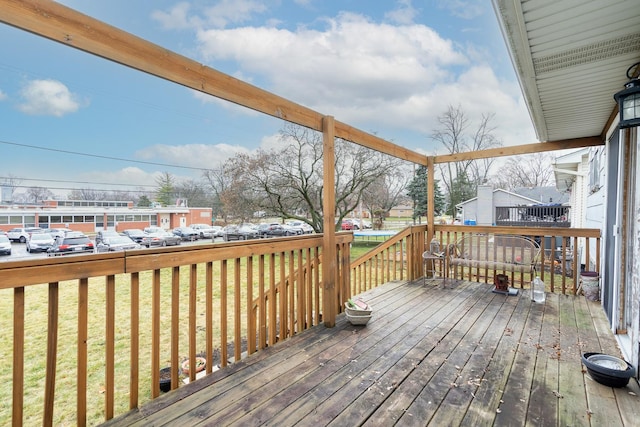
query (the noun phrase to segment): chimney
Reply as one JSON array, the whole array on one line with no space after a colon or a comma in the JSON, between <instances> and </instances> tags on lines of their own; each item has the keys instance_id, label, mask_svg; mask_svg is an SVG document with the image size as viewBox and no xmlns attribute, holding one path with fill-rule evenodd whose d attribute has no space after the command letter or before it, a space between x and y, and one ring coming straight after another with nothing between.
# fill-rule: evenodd
<instances>
[{"instance_id":1,"label":"chimney","mask_svg":"<svg viewBox=\"0 0 640 427\"><path fill-rule=\"evenodd\" d=\"M493 225L494 210L493 195L493 189L491 185L480 185L477 189L476 221L477 225L482 225L489 226Z\"/></svg>"}]
</instances>

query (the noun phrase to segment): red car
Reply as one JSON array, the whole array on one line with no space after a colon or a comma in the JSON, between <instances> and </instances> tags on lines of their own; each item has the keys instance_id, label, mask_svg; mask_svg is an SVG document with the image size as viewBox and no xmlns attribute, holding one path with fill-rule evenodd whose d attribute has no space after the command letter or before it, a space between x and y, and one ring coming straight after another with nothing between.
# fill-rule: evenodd
<instances>
[{"instance_id":1,"label":"red car","mask_svg":"<svg viewBox=\"0 0 640 427\"><path fill-rule=\"evenodd\" d=\"M350 220L343 220L341 225L341 229L344 230L352 230L354 229L354 225L352 221Z\"/></svg>"}]
</instances>

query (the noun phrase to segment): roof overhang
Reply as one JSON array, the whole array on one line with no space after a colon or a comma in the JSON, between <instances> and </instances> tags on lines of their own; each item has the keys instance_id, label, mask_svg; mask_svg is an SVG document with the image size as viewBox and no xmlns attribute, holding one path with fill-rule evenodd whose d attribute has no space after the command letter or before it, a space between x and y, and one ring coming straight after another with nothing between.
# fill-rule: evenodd
<instances>
[{"instance_id":1,"label":"roof overhang","mask_svg":"<svg viewBox=\"0 0 640 427\"><path fill-rule=\"evenodd\" d=\"M625 74L629 67L640 60L640 8L637 1L608 0L589 1L505 0L493 0L493 5L539 140L548 141L603 135L617 109L612 95L621 90L628 79Z\"/></svg>"}]
</instances>

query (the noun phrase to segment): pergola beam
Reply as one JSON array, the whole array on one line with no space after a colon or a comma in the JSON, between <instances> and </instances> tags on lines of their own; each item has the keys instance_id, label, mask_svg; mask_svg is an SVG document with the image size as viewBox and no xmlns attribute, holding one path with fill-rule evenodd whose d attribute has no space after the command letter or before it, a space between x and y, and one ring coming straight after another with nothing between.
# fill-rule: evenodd
<instances>
[{"instance_id":1,"label":"pergola beam","mask_svg":"<svg viewBox=\"0 0 640 427\"><path fill-rule=\"evenodd\" d=\"M575 149L593 146L605 145L605 140L600 136L587 137L546 142L542 142L515 146L501 147L476 151L435 156L434 163L439 164L444 163L491 158L535 153L569 149Z\"/></svg>"}]
</instances>

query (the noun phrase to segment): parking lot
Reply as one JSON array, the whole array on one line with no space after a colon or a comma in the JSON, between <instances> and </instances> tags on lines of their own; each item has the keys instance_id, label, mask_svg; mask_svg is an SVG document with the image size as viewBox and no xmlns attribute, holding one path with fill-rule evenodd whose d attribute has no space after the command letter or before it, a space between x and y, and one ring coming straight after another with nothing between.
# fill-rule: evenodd
<instances>
[{"instance_id":1,"label":"parking lot","mask_svg":"<svg viewBox=\"0 0 640 427\"><path fill-rule=\"evenodd\" d=\"M12 254L8 256L6 255L0 255L0 262L14 261L28 259L36 259L47 258L47 253L43 252L31 253L27 252L25 243L13 242L12 245ZM190 245L194 245L212 243L211 239L201 239L203 240L189 241L184 241L180 244L187 246ZM222 238L217 238L216 241L222 242Z\"/></svg>"}]
</instances>

